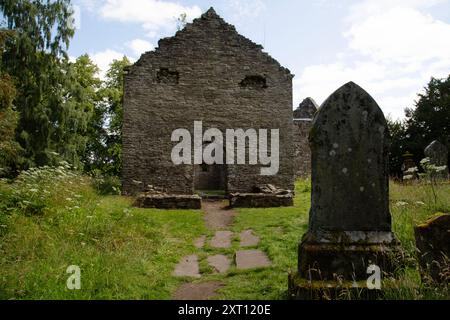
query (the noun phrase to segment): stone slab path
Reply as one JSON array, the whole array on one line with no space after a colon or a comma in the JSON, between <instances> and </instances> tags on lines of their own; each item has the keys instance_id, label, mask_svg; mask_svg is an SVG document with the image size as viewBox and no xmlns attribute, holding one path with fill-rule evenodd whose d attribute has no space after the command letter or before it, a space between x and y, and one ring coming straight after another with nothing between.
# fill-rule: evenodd
<instances>
[{"instance_id":1,"label":"stone slab path","mask_svg":"<svg viewBox=\"0 0 450 320\"><path fill-rule=\"evenodd\" d=\"M179 277L193 277L198 278L201 276L199 272L198 258L197 255L191 255L189 256L183 257L180 262L176 265L173 275Z\"/></svg>"},{"instance_id":2,"label":"stone slab path","mask_svg":"<svg viewBox=\"0 0 450 320\"><path fill-rule=\"evenodd\" d=\"M217 254L212 254L207 257L206 261L212 270L212 274L221 274L225 275L234 264L237 269L243 270L270 267L272 262L263 251L256 249L260 242L260 238L250 229L242 231L239 235L240 245L241 248L252 248L254 249L238 250L234 255L234 261L227 255L223 253L223 250L232 248L232 241L236 235L230 230L237 212L228 208L225 201L203 201L202 208L205 213L204 217L207 228L215 233L210 239L205 235L196 239L193 243L199 254L204 249L206 244L209 245L208 249L218 250ZM205 300L213 298L217 295L217 290L224 286L224 283L220 281L207 281L203 282L198 282L186 283L180 286L173 295L173 299L178 300ZM172 276L179 277L201 278L199 268L199 259L197 254L193 254L182 258L176 266Z\"/></svg>"},{"instance_id":3,"label":"stone slab path","mask_svg":"<svg viewBox=\"0 0 450 320\"><path fill-rule=\"evenodd\" d=\"M253 247L258 245L260 241L260 239L259 237L254 235L253 232L253 230L246 230L240 233L240 246L243 247Z\"/></svg>"},{"instance_id":4,"label":"stone slab path","mask_svg":"<svg viewBox=\"0 0 450 320\"><path fill-rule=\"evenodd\" d=\"M199 249L203 248L205 244L206 240L207 237L204 235L200 237L194 241L194 246Z\"/></svg>"},{"instance_id":5,"label":"stone slab path","mask_svg":"<svg viewBox=\"0 0 450 320\"><path fill-rule=\"evenodd\" d=\"M237 269L241 269L241 270L257 268L270 267L271 263L269 259L265 253L259 250L243 250L236 252L236 265Z\"/></svg>"},{"instance_id":6,"label":"stone slab path","mask_svg":"<svg viewBox=\"0 0 450 320\"><path fill-rule=\"evenodd\" d=\"M206 225L210 230L222 230L227 228L231 226L237 213L233 210L228 210L225 202L221 201L203 201L202 204L202 208L205 213L205 217L204 217Z\"/></svg>"},{"instance_id":7,"label":"stone slab path","mask_svg":"<svg viewBox=\"0 0 450 320\"><path fill-rule=\"evenodd\" d=\"M207 300L212 298L216 295L216 291L223 286L223 283L216 281L208 281L210 282L196 283L188 283L184 284L177 290L173 296L173 300Z\"/></svg>"},{"instance_id":8,"label":"stone slab path","mask_svg":"<svg viewBox=\"0 0 450 320\"><path fill-rule=\"evenodd\" d=\"M229 231L216 231L215 235L214 236L211 240L210 242L210 246L214 248L230 248L233 234L233 232Z\"/></svg>"},{"instance_id":9,"label":"stone slab path","mask_svg":"<svg viewBox=\"0 0 450 320\"><path fill-rule=\"evenodd\" d=\"M229 269L231 265L231 261L227 256L218 254L220 255L216 255L208 257L207 260L210 266L216 271L213 272L223 274L227 272Z\"/></svg>"}]
</instances>

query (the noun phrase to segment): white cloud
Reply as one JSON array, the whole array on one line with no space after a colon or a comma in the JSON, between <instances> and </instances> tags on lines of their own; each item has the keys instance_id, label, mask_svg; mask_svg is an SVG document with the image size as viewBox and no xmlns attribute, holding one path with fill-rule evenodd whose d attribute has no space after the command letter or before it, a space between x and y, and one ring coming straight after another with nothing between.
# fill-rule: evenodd
<instances>
[{"instance_id":1,"label":"white cloud","mask_svg":"<svg viewBox=\"0 0 450 320\"><path fill-rule=\"evenodd\" d=\"M294 101L296 105L304 98L308 96L313 97L320 105L330 95L341 86L349 81L353 81L366 90L373 96L385 113L390 115L395 119L404 117L404 107L411 107L417 94L428 79L420 78L417 79L406 76L401 76L401 72L395 69L391 70L380 64L375 64L371 62L338 62L331 64L312 65L306 68L299 78L294 80Z\"/></svg>"},{"instance_id":2,"label":"white cloud","mask_svg":"<svg viewBox=\"0 0 450 320\"><path fill-rule=\"evenodd\" d=\"M187 16L187 20L189 21L201 15L201 9L197 6L184 6L174 2L153 0L106 0L99 10L102 17L108 19L128 23L140 23L149 36L155 36L157 31L164 29L173 29L176 27L177 19L181 14L185 13Z\"/></svg>"},{"instance_id":3,"label":"white cloud","mask_svg":"<svg viewBox=\"0 0 450 320\"><path fill-rule=\"evenodd\" d=\"M107 49L107 50L91 54L90 55L91 58L94 63L98 66L100 70L99 74L100 78L104 79L105 75L109 68L111 63L115 60L121 60L124 56L124 54L120 52L111 49Z\"/></svg>"},{"instance_id":4,"label":"white cloud","mask_svg":"<svg viewBox=\"0 0 450 320\"><path fill-rule=\"evenodd\" d=\"M336 62L308 66L294 83L296 105L303 97L310 96L322 102L336 89L350 80L359 84L375 98L385 113L390 115L394 118L404 118L404 107L413 107L415 99L432 76L437 77L446 77L450 72L450 42L442 39L450 39L450 24L437 20L423 10L445 0L366 0L351 7L349 15L346 20L349 25L344 37L348 42L347 49L336 56Z\"/></svg>"},{"instance_id":5,"label":"white cloud","mask_svg":"<svg viewBox=\"0 0 450 320\"><path fill-rule=\"evenodd\" d=\"M432 7L440 3L448 2L448 0L365 0L359 2L355 4L350 7L350 12L347 18L348 22L355 23L363 21L368 17L381 14L394 8L406 8L423 9Z\"/></svg>"},{"instance_id":6,"label":"white cloud","mask_svg":"<svg viewBox=\"0 0 450 320\"><path fill-rule=\"evenodd\" d=\"M443 41L443 39L450 39L450 24L445 23L434 19L431 15L422 13L416 9L397 7L376 15L372 15L362 22L354 24L346 34L350 41L350 48L364 55L367 55L376 60L388 60L394 62L406 63L415 62L424 62L435 58L440 59L450 57L450 46L449 41Z\"/></svg>"},{"instance_id":7,"label":"white cloud","mask_svg":"<svg viewBox=\"0 0 450 320\"><path fill-rule=\"evenodd\" d=\"M244 1L240 0L229 0L227 4L231 10L233 15L232 20L239 22L243 19L252 19L257 17L263 13L266 9L265 3L261 0L248 0Z\"/></svg>"},{"instance_id":8,"label":"white cloud","mask_svg":"<svg viewBox=\"0 0 450 320\"><path fill-rule=\"evenodd\" d=\"M149 42L145 40L139 39L135 39L128 43L129 48L133 51L134 56L138 58L145 52L154 50L155 47Z\"/></svg>"}]
</instances>

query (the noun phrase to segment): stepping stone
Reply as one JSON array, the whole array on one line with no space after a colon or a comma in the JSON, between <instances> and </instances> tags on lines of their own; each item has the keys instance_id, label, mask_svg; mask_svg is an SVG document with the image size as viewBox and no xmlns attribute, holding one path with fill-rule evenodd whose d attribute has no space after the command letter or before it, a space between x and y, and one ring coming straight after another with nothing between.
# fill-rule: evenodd
<instances>
[{"instance_id":1,"label":"stepping stone","mask_svg":"<svg viewBox=\"0 0 450 320\"><path fill-rule=\"evenodd\" d=\"M237 269L242 269L240 270L249 269L267 267L271 266L271 262L265 253L260 250L243 250L236 252L236 263Z\"/></svg>"},{"instance_id":2,"label":"stepping stone","mask_svg":"<svg viewBox=\"0 0 450 320\"><path fill-rule=\"evenodd\" d=\"M260 241L260 239L259 237L254 235L253 232L253 230L244 230L240 235L240 246L243 247L253 247L258 245Z\"/></svg>"},{"instance_id":3,"label":"stepping stone","mask_svg":"<svg viewBox=\"0 0 450 320\"><path fill-rule=\"evenodd\" d=\"M194 241L194 246L199 249L203 248L205 244L206 238L206 236L204 235L200 237Z\"/></svg>"},{"instance_id":4,"label":"stepping stone","mask_svg":"<svg viewBox=\"0 0 450 320\"><path fill-rule=\"evenodd\" d=\"M184 257L183 257L176 267L173 273L174 276L179 277L192 277L199 278L200 276L199 270L198 259L197 255L192 255Z\"/></svg>"},{"instance_id":5,"label":"stepping stone","mask_svg":"<svg viewBox=\"0 0 450 320\"><path fill-rule=\"evenodd\" d=\"M217 294L216 292L219 288L223 287L223 283L216 281L209 281L211 282L195 283L188 283L184 284L177 289L173 296L173 300L207 300L213 298Z\"/></svg>"},{"instance_id":6,"label":"stepping stone","mask_svg":"<svg viewBox=\"0 0 450 320\"><path fill-rule=\"evenodd\" d=\"M231 246L231 239L233 235L234 234L230 231L216 231L215 236L211 239L210 243L211 247L218 248L230 248Z\"/></svg>"},{"instance_id":7,"label":"stepping stone","mask_svg":"<svg viewBox=\"0 0 450 320\"><path fill-rule=\"evenodd\" d=\"M210 229L214 230L218 230L230 227L234 220L234 216L237 214L236 211L230 209L226 209L226 203L219 201L203 201L202 204L202 208L206 213L204 218L206 223L206 226Z\"/></svg>"},{"instance_id":8,"label":"stepping stone","mask_svg":"<svg viewBox=\"0 0 450 320\"><path fill-rule=\"evenodd\" d=\"M215 255L207 258L209 265L215 269L215 273L220 273L222 274L227 272L230 267L231 263L230 259L227 256L223 255Z\"/></svg>"}]
</instances>

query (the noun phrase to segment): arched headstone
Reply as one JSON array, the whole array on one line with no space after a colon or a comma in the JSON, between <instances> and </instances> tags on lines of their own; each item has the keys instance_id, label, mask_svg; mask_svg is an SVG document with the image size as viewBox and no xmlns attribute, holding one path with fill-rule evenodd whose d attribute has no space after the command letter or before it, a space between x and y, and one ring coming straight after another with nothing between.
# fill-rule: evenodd
<instances>
[{"instance_id":1,"label":"arched headstone","mask_svg":"<svg viewBox=\"0 0 450 320\"><path fill-rule=\"evenodd\" d=\"M392 267L390 256L399 250L399 244L391 230L391 215L389 209L388 155L389 135L386 121L382 111L372 97L355 83L349 82L337 90L324 102L314 120L310 136L310 143L312 155L312 187L309 229L303 238L299 248L299 276L309 280L334 280L338 278L349 280L363 280L368 278L367 269L372 263L388 273Z\"/></svg>"}]
</instances>

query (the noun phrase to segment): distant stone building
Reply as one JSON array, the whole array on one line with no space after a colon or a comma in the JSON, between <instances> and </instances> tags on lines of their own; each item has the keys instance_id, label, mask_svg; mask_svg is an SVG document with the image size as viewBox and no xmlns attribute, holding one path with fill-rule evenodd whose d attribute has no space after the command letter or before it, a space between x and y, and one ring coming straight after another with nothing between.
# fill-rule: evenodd
<instances>
[{"instance_id":1,"label":"distant stone building","mask_svg":"<svg viewBox=\"0 0 450 320\"><path fill-rule=\"evenodd\" d=\"M130 194L142 191L149 185L163 189L172 194L191 194L198 190L223 190L227 192L251 192L255 186L270 183L280 188L293 190L294 178L292 108L292 74L262 50L261 46L238 34L233 26L226 23L212 8L170 38L161 39L155 51L147 52L130 68L125 76L124 91L123 156L123 193ZM278 175L264 176L260 174L261 165L175 165L171 159L171 150L178 143L170 141L174 129L185 128L193 134L194 121L202 121L204 130L215 127L223 132L227 129L279 129L280 161Z\"/></svg>"},{"instance_id":2,"label":"distant stone building","mask_svg":"<svg viewBox=\"0 0 450 320\"><path fill-rule=\"evenodd\" d=\"M311 98L306 98L294 112L294 127L293 138L295 154L294 155L294 164L296 177L305 177L310 176L311 170L311 153L308 139L310 130L312 126L312 121L314 116L318 109L316 102Z\"/></svg>"},{"instance_id":3,"label":"distant stone building","mask_svg":"<svg viewBox=\"0 0 450 320\"><path fill-rule=\"evenodd\" d=\"M299 120L310 120L314 118L314 116L319 108L317 104L312 98L308 97L301 102L299 106L295 111L294 109L294 119Z\"/></svg>"}]
</instances>

